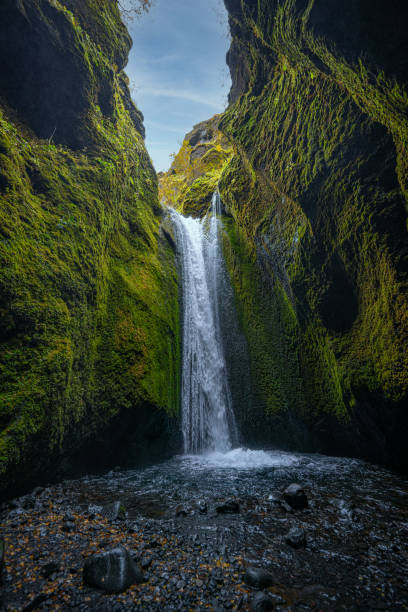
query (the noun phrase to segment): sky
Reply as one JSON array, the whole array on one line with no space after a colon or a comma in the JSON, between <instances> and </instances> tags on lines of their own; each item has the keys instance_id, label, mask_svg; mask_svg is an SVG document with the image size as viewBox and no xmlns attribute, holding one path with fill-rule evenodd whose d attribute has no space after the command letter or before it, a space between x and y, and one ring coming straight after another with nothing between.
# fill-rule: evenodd
<instances>
[{"instance_id":1,"label":"sky","mask_svg":"<svg viewBox=\"0 0 408 612\"><path fill-rule=\"evenodd\" d=\"M146 145L157 171L167 170L171 163L170 154L178 151L185 135L196 124L224 110L230 86L230 78L225 58L229 43L226 11L222 0L155 0L149 13L127 24L134 42L126 72L129 76L132 96L136 104L145 116Z\"/></svg>"}]
</instances>

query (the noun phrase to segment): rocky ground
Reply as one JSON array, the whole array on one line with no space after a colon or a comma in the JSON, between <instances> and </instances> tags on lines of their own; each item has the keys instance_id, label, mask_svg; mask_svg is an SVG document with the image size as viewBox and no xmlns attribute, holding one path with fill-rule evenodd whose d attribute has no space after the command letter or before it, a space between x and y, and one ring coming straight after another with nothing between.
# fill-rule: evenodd
<instances>
[{"instance_id":1,"label":"rocky ground","mask_svg":"<svg viewBox=\"0 0 408 612\"><path fill-rule=\"evenodd\" d=\"M1 508L1 537L4 541L2 610L93 610L118 612L122 610L269 610L408 610L408 522L407 489L394 489L394 498L388 503L361 495L351 503L308 483L303 487L280 486L262 496L238 495L221 498L214 483L214 495L180 501L180 496L150 495L125 489L126 474L112 474L103 481L83 480L35 490L25 497L5 503Z\"/></svg>"}]
</instances>

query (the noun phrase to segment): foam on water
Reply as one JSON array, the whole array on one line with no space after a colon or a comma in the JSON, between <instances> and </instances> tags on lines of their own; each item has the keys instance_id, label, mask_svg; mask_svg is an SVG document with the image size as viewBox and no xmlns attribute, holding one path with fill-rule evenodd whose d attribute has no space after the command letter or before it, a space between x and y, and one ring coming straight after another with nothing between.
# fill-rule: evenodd
<instances>
[{"instance_id":1,"label":"foam on water","mask_svg":"<svg viewBox=\"0 0 408 612\"><path fill-rule=\"evenodd\" d=\"M293 454L276 451L272 451L252 450L244 448L236 448L227 452L212 452L197 456L188 456L187 458L192 466L206 468L225 468L229 469L234 468L242 470L253 469L268 467L284 467L293 465L299 462L299 458Z\"/></svg>"}]
</instances>

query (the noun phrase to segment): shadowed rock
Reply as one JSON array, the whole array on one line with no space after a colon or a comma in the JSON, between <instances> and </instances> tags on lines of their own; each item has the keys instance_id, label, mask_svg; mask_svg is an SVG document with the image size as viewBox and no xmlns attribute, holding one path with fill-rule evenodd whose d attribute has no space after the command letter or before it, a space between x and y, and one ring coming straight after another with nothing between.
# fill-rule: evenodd
<instances>
[{"instance_id":1,"label":"shadowed rock","mask_svg":"<svg viewBox=\"0 0 408 612\"><path fill-rule=\"evenodd\" d=\"M83 578L85 583L92 587L100 589L108 593L119 593L125 591L130 585L142 583L144 580L142 572L136 565L132 559L128 551L121 546L110 551L95 555L86 560L83 571Z\"/></svg>"},{"instance_id":2,"label":"shadowed rock","mask_svg":"<svg viewBox=\"0 0 408 612\"><path fill-rule=\"evenodd\" d=\"M258 589L262 589L270 587L276 583L275 579L271 573L262 568L248 567L245 574L244 579L246 584L254 588Z\"/></svg>"},{"instance_id":3,"label":"shadowed rock","mask_svg":"<svg viewBox=\"0 0 408 612\"><path fill-rule=\"evenodd\" d=\"M287 534L285 539L288 544L295 549L302 548L306 546L306 535L303 529L297 527L293 527Z\"/></svg>"},{"instance_id":4,"label":"shadowed rock","mask_svg":"<svg viewBox=\"0 0 408 612\"><path fill-rule=\"evenodd\" d=\"M296 510L301 510L309 507L308 500L306 495L301 485L293 483L287 487L287 488L284 492L284 498L287 504Z\"/></svg>"}]
</instances>

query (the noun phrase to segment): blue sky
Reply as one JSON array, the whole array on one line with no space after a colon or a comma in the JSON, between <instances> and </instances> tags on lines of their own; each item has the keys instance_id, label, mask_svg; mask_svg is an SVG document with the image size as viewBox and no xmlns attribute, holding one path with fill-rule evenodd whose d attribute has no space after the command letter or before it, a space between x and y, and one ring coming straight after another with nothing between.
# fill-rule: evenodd
<instances>
[{"instance_id":1,"label":"blue sky","mask_svg":"<svg viewBox=\"0 0 408 612\"><path fill-rule=\"evenodd\" d=\"M193 125L224 110L230 85L230 77L225 61L225 56L229 46L226 12L222 0L155 0L148 14L131 22L128 26L133 39L133 45L126 70L131 82L132 97L145 116L146 144L157 171L167 170L170 164L170 154L179 150L184 135L192 129Z\"/></svg>"}]
</instances>

